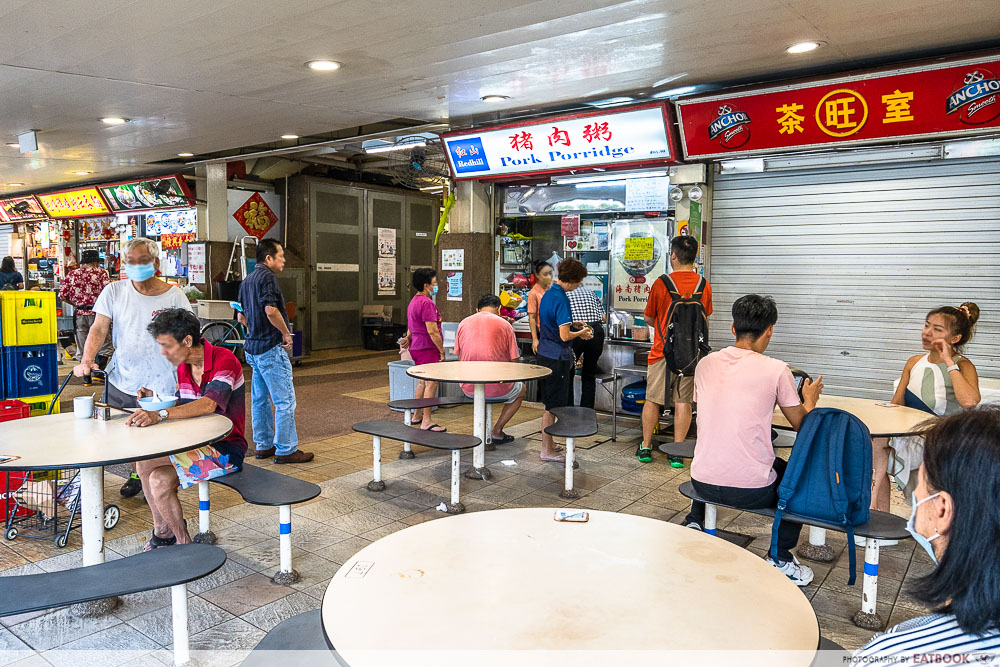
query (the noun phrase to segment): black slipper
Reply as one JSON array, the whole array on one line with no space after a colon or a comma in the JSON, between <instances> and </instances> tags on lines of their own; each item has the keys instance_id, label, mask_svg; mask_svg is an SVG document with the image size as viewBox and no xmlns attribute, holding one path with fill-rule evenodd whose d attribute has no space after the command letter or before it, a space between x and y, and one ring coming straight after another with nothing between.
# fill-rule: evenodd
<instances>
[{"instance_id":1,"label":"black slipper","mask_svg":"<svg viewBox=\"0 0 1000 667\"><path fill-rule=\"evenodd\" d=\"M157 548L167 546L171 546L176 544L176 537L172 536L168 538L163 538L156 536L155 531L143 549L144 552L150 551Z\"/></svg>"},{"instance_id":2,"label":"black slipper","mask_svg":"<svg viewBox=\"0 0 1000 667\"><path fill-rule=\"evenodd\" d=\"M497 445L501 445L509 443L514 441L515 437L509 434L505 434L500 438L492 438L492 444Z\"/></svg>"}]
</instances>

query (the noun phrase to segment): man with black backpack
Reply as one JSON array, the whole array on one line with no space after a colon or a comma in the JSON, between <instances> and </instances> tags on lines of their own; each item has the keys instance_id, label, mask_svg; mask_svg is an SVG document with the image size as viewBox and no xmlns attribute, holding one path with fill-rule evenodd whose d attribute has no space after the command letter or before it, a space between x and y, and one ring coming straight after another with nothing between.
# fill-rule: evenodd
<instances>
[{"instance_id":1,"label":"man with black backpack","mask_svg":"<svg viewBox=\"0 0 1000 667\"><path fill-rule=\"evenodd\" d=\"M710 284L693 267L699 249L697 240L689 236L677 236L671 242L670 261L672 272L659 277L651 288L643 318L654 330L653 345L649 353L646 394L642 415L643 438L635 454L640 462L652 461L652 437L663 407L671 399L674 406L674 442L685 441L691 423L695 367L700 360L711 351L708 345L708 317L712 312L712 297ZM683 460L672 457L670 461L672 467L683 467Z\"/></svg>"}]
</instances>

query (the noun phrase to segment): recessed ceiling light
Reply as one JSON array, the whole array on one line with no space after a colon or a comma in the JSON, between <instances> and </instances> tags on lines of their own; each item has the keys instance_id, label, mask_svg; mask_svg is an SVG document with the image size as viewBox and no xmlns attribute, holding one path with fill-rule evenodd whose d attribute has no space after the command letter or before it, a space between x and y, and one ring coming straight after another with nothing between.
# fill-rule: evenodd
<instances>
[{"instance_id":1,"label":"recessed ceiling light","mask_svg":"<svg viewBox=\"0 0 1000 667\"><path fill-rule=\"evenodd\" d=\"M24 186L24 183L16 182L11 182L13 183L8 183L8 186L13 187L19 187Z\"/></svg>"},{"instance_id":2,"label":"recessed ceiling light","mask_svg":"<svg viewBox=\"0 0 1000 667\"><path fill-rule=\"evenodd\" d=\"M657 99L662 99L682 95L694 91L697 86L685 86L662 91L654 94L650 97Z\"/></svg>"},{"instance_id":3,"label":"recessed ceiling light","mask_svg":"<svg viewBox=\"0 0 1000 667\"><path fill-rule=\"evenodd\" d=\"M339 69L343 66L340 62L329 60L324 60L313 60L306 63L307 67L315 71L334 71Z\"/></svg>"},{"instance_id":4,"label":"recessed ceiling light","mask_svg":"<svg viewBox=\"0 0 1000 667\"><path fill-rule=\"evenodd\" d=\"M480 97L481 101L489 103L499 103L507 100L511 97L503 95L492 94Z\"/></svg>"},{"instance_id":5,"label":"recessed ceiling light","mask_svg":"<svg viewBox=\"0 0 1000 667\"><path fill-rule=\"evenodd\" d=\"M184 152L176 154L178 155L176 156L186 158L190 157L193 157L194 155L193 153L189 152Z\"/></svg>"},{"instance_id":6,"label":"recessed ceiling light","mask_svg":"<svg viewBox=\"0 0 1000 667\"><path fill-rule=\"evenodd\" d=\"M797 43L791 45L786 48L786 52L790 54L798 54L812 51L822 46L823 42L815 41L805 41Z\"/></svg>"},{"instance_id":7,"label":"recessed ceiling light","mask_svg":"<svg viewBox=\"0 0 1000 667\"><path fill-rule=\"evenodd\" d=\"M281 134L281 139L288 140L294 140L299 138L299 135L291 134L283 134L282 136Z\"/></svg>"},{"instance_id":8,"label":"recessed ceiling light","mask_svg":"<svg viewBox=\"0 0 1000 667\"><path fill-rule=\"evenodd\" d=\"M80 176L84 175L88 175L92 173L93 172L88 171L84 171L80 170L81 171L74 171L73 173L76 175L80 175Z\"/></svg>"},{"instance_id":9,"label":"recessed ceiling light","mask_svg":"<svg viewBox=\"0 0 1000 667\"><path fill-rule=\"evenodd\" d=\"M129 122L129 119L124 118L120 117L105 117L100 119L103 123L111 125L121 125Z\"/></svg>"},{"instance_id":10,"label":"recessed ceiling light","mask_svg":"<svg viewBox=\"0 0 1000 667\"><path fill-rule=\"evenodd\" d=\"M9 147L14 148L19 148L20 146L20 144L16 142L12 142L5 144Z\"/></svg>"}]
</instances>

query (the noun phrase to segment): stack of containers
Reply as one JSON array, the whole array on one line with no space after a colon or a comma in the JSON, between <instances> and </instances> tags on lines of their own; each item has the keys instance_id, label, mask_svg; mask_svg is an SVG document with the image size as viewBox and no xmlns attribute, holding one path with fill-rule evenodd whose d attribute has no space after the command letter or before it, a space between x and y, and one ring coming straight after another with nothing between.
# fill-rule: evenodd
<instances>
[{"instance_id":1,"label":"stack of containers","mask_svg":"<svg viewBox=\"0 0 1000 667\"><path fill-rule=\"evenodd\" d=\"M3 394L2 398L19 400L29 405L32 416L45 413L56 392L58 383L57 364L57 340L56 295L52 292L18 290L0 292L0 328L2 332L2 358L0 362L0 384ZM60 411L57 404L52 413Z\"/></svg>"}]
</instances>

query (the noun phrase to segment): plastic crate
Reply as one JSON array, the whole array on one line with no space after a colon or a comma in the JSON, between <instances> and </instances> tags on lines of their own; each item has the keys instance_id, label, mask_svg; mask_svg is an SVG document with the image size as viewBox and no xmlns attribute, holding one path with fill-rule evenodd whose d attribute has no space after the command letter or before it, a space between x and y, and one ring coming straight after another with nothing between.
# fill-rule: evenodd
<instances>
[{"instance_id":1,"label":"plastic crate","mask_svg":"<svg viewBox=\"0 0 1000 667\"><path fill-rule=\"evenodd\" d=\"M19 398L18 400L28 405L30 417L43 416L48 414L48 408L56 395L52 394L46 395ZM52 414L60 414L60 405L57 401L53 409Z\"/></svg>"},{"instance_id":2,"label":"plastic crate","mask_svg":"<svg viewBox=\"0 0 1000 667\"><path fill-rule=\"evenodd\" d=\"M363 349L380 351L387 350L398 349L397 340L406 335L407 327L403 325L390 325L386 326L363 326Z\"/></svg>"},{"instance_id":3,"label":"plastic crate","mask_svg":"<svg viewBox=\"0 0 1000 667\"><path fill-rule=\"evenodd\" d=\"M30 409L28 405L22 401L18 400L4 400L0 402L0 422L3 422L30 417Z\"/></svg>"},{"instance_id":4,"label":"plastic crate","mask_svg":"<svg viewBox=\"0 0 1000 667\"><path fill-rule=\"evenodd\" d=\"M14 493L17 492L32 473L27 471L12 471L8 472L0 472L0 507L3 511L3 517L4 521L8 520L15 505ZM14 518L31 516L35 513L28 508L18 506L14 514Z\"/></svg>"},{"instance_id":5,"label":"plastic crate","mask_svg":"<svg viewBox=\"0 0 1000 667\"><path fill-rule=\"evenodd\" d=\"M3 380L6 398L11 399L26 396L40 396L54 394L58 385L57 362L57 345L3 347Z\"/></svg>"},{"instance_id":6,"label":"plastic crate","mask_svg":"<svg viewBox=\"0 0 1000 667\"><path fill-rule=\"evenodd\" d=\"M55 292L27 291L0 291L0 320L2 328L2 343L4 347L48 345L55 344L57 340L56 296Z\"/></svg>"}]
</instances>

